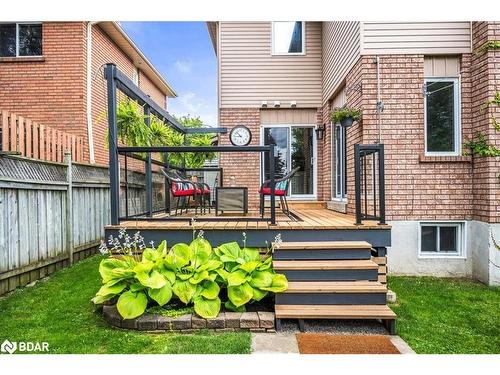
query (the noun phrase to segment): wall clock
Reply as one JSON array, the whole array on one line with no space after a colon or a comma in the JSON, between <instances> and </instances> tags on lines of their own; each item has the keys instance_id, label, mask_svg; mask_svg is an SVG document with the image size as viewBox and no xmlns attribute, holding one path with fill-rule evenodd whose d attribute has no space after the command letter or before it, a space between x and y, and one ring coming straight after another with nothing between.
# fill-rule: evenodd
<instances>
[{"instance_id":1,"label":"wall clock","mask_svg":"<svg viewBox=\"0 0 500 375\"><path fill-rule=\"evenodd\" d=\"M231 131L229 136L231 143L235 146L246 146L251 143L252 135L249 128L243 125L236 125Z\"/></svg>"}]
</instances>

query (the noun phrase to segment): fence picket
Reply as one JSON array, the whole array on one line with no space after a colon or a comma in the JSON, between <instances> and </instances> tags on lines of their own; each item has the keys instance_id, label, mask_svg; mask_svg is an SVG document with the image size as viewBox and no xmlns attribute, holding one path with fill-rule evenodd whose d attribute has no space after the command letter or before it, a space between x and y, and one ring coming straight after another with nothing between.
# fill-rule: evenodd
<instances>
[{"instance_id":1,"label":"fence picket","mask_svg":"<svg viewBox=\"0 0 500 375\"><path fill-rule=\"evenodd\" d=\"M32 156L32 121L29 119L25 119L25 140L26 138L25 145L25 154L26 156L31 158Z\"/></svg>"},{"instance_id":2,"label":"fence picket","mask_svg":"<svg viewBox=\"0 0 500 375\"><path fill-rule=\"evenodd\" d=\"M10 119L10 150L8 151L17 151L17 121L16 116L15 114L11 114Z\"/></svg>"},{"instance_id":3,"label":"fence picket","mask_svg":"<svg viewBox=\"0 0 500 375\"><path fill-rule=\"evenodd\" d=\"M17 119L18 125L18 151L22 154L20 155L25 156L25 132L24 121L24 117L20 116L19 115Z\"/></svg>"},{"instance_id":4,"label":"fence picket","mask_svg":"<svg viewBox=\"0 0 500 375\"><path fill-rule=\"evenodd\" d=\"M2 131L2 145L1 150L4 151L8 151L9 149L9 112L5 110L2 110L2 127L1 125Z\"/></svg>"},{"instance_id":5,"label":"fence picket","mask_svg":"<svg viewBox=\"0 0 500 375\"><path fill-rule=\"evenodd\" d=\"M39 152L40 159L45 160L46 160L46 143L45 145L46 139L46 130L44 125L40 123L39 128L39 135L40 133L39 143L40 147Z\"/></svg>"},{"instance_id":6,"label":"fence picket","mask_svg":"<svg viewBox=\"0 0 500 375\"><path fill-rule=\"evenodd\" d=\"M33 147L32 152L33 158L38 159L40 158L39 152L39 148L40 136L38 123L34 122L32 124L32 141Z\"/></svg>"}]
</instances>

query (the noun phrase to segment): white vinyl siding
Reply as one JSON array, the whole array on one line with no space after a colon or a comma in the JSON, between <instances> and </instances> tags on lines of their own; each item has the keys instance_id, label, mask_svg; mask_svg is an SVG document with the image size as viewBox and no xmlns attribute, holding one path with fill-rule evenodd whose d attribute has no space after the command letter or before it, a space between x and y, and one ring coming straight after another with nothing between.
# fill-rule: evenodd
<instances>
[{"instance_id":1,"label":"white vinyl siding","mask_svg":"<svg viewBox=\"0 0 500 375\"><path fill-rule=\"evenodd\" d=\"M362 22L361 25L361 53L366 55L373 54L450 54L471 53L471 22Z\"/></svg>"},{"instance_id":2,"label":"white vinyl siding","mask_svg":"<svg viewBox=\"0 0 500 375\"><path fill-rule=\"evenodd\" d=\"M290 101L296 101L297 108L312 108L321 106L322 92L322 79L321 22L305 22L305 55L280 56L272 55L272 27L271 22L220 22L219 56L220 104L220 108L241 107L261 107L262 101L272 102L280 101L282 108L290 108Z\"/></svg>"},{"instance_id":3,"label":"white vinyl siding","mask_svg":"<svg viewBox=\"0 0 500 375\"><path fill-rule=\"evenodd\" d=\"M322 31L323 43L323 103L330 99L343 83L346 75L352 68L360 56L360 22L344 21L338 21L334 22L324 22Z\"/></svg>"}]
</instances>

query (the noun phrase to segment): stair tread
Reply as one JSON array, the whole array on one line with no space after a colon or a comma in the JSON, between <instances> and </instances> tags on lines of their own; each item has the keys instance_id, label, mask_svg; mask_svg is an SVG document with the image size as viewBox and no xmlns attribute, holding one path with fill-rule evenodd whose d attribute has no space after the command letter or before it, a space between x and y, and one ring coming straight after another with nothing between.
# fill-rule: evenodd
<instances>
[{"instance_id":1,"label":"stair tread","mask_svg":"<svg viewBox=\"0 0 500 375\"><path fill-rule=\"evenodd\" d=\"M396 315L388 306L384 305L275 305L275 312L276 318L298 318L321 319L328 318L335 319L395 319Z\"/></svg>"},{"instance_id":2,"label":"stair tread","mask_svg":"<svg viewBox=\"0 0 500 375\"><path fill-rule=\"evenodd\" d=\"M348 269L378 269L378 265L374 262L370 260L273 260L273 268L278 271L281 270L325 270Z\"/></svg>"},{"instance_id":3,"label":"stair tread","mask_svg":"<svg viewBox=\"0 0 500 375\"><path fill-rule=\"evenodd\" d=\"M324 241L320 242L283 242L278 246L277 250L318 250L335 250L358 249L371 249L372 245L365 241Z\"/></svg>"},{"instance_id":4,"label":"stair tread","mask_svg":"<svg viewBox=\"0 0 500 375\"><path fill-rule=\"evenodd\" d=\"M288 289L282 293L387 293L387 286L376 281L298 281L288 281Z\"/></svg>"}]
</instances>

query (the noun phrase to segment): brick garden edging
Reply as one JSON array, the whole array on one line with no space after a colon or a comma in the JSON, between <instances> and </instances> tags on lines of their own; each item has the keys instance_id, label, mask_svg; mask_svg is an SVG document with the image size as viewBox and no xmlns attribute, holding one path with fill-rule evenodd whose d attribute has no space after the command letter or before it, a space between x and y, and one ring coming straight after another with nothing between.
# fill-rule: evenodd
<instances>
[{"instance_id":1,"label":"brick garden edging","mask_svg":"<svg viewBox=\"0 0 500 375\"><path fill-rule=\"evenodd\" d=\"M275 332L275 316L273 312L247 312L243 313L231 312L221 312L215 319L205 319L200 317L195 314L186 314L176 318L172 318L156 314L150 314L146 313L137 318L124 320L119 314L115 305L104 305L102 311L104 319L111 325L115 327L143 331L156 331L161 332L172 331L183 332L187 333L202 329L210 329L216 331L224 331L228 332L235 331L268 332Z\"/></svg>"}]
</instances>

